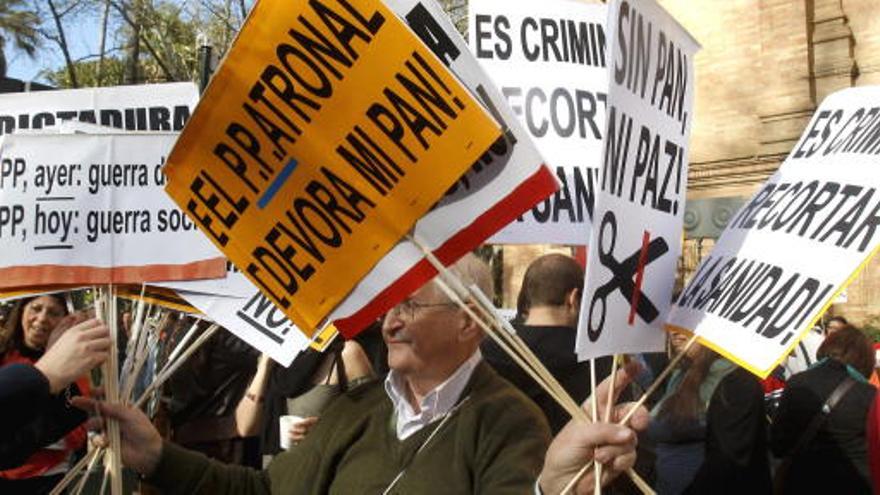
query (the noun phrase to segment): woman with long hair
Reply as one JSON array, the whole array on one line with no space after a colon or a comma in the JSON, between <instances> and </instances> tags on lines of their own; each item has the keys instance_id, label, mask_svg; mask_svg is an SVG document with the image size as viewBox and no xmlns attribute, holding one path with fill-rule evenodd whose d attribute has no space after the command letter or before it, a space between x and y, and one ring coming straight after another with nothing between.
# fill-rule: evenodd
<instances>
[{"instance_id":1,"label":"woman with long hair","mask_svg":"<svg viewBox=\"0 0 880 495\"><path fill-rule=\"evenodd\" d=\"M766 448L766 436L762 389L756 377L698 343L691 347L667 383L665 394L654 408L648 434L656 446L656 489L659 494L700 493L768 493L771 487ZM682 352L687 338L680 334L671 334L671 341L674 352Z\"/></svg>"},{"instance_id":2,"label":"woman with long hair","mask_svg":"<svg viewBox=\"0 0 880 495\"><path fill-rule=\"evenodd\" d=\"M783 460L776 474L777 493L819 493L832 490L836 493L859 494L872 494L872 483L868 465L866 430L869 409L877 391L866 381L874 366L874 352L867 338L860 330L848 325L829 334L817 351L818 362L807 370L795 375L790 379L782 396L771 430L771 446L774 454Z\"/></svg>"},{"instance_id":3,"label":"woman with long hair","mask_svg":"<svg viewBox=\"0 0 880 495\"><path fill-rule=\"evenodd\" d=\"M36 443L48 438L58 438L56 442L46 445L34 445L36 451L24 460L4 459L4 465L19 465L17 467L0 471L0 493L8 494L19 493L47 493L63 476L70 466L71 454L85 446L86 430L83 423L87 417L80 411L63 405L71 396L79 394L82 387L88 387L84 379L80 384L73 383L51 399L58 406L46 408L46 414L39 415L18 431L15 441L18 445L25 445L30 442ZM0 366L18 363L33 364L43 355L53 333L68 313L65 300L61 295L53 294L26 298L16 303L0 335Z\"/></svg>"}]
</instances>

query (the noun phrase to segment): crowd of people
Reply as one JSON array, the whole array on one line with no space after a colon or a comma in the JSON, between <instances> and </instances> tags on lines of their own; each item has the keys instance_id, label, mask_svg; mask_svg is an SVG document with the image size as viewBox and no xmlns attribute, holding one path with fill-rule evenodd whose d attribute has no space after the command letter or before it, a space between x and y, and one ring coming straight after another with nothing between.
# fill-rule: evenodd
<instances>
[{"instance_id":1,"label":"crowd of people","mask_svg":"<svg viewBox=\"0 0 880 495\"><path fill-rule=\"evenodd\" d=\"M610 358L595 363L597 390L591 390L590 366L577 360L574 347L585 273L572 257L554 253L534 260L525 273L512 326L518 335L576 402L587 404L594 395L602 412L610 399L612 415L589 423L575 420L506 353L485 336L479 324L432 282L420 288L352 340L337 340L326 352L302 351L289 368L279 366L226 331L210 339L164 387L157 412L101 401L90 387L87 372L108 358L112 348L107 326L72 307L63 295L46 295L18 300L6 318L0 342L0 493L48 493L87 446L86 425L101 431L108 417L120 422L122 462L141 477L144 492L225 494L280 493L533 493L558 494L581 473L574 493L593 493L595 469L581 469L591 462L601 465L601 484L605 493L637 493L633 472L659 493L812 493L827 489L849 494L872 493L880 483L880 410L877 406L875 352L866 335L839 316L805 338L772 376L763 381L705 346L688 344L689 336L670 333L668 352L627 356L614 375ZM494 294L488 265L470 254L450 268L464 283ZM659 391L638 407L634 403L676 354L685 353ZM169 342L194 323L181 318L168 321ZM91 443L105 446L106 438L97 434Z\"/></svg>"}]
</instances>

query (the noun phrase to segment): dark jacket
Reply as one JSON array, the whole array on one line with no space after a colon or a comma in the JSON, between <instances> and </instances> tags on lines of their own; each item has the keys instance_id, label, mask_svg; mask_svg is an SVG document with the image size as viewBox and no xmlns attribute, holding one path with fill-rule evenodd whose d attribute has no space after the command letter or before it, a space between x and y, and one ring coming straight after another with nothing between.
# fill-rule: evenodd
<instances>
[{"instance_id":1,"label":"dark jacket","mask_svg":"<svg viewBox=\"0 0 880 495\"><path fill-rule=\"evenodd\" d=\"M672 421L657 412L647 432L650 441L656 444L657 481L655 487L660 495L683 493L696 494L710 493L759 495L770 493L772 488L767 454L766 427L763 404L763 392L757 379L745 370L724 359L717 359L700 388L700 398L706 413L691 421ZM673 393L680 384L681 374L676 374L670 379L664 399ZM654 411L662 411L662 402Z\"/></svg>"},{"instance_id":2,"label":"dark jacket","mask_svg":"<svg viewBox=\"0 0 880 495\"><path fill-rule=\"evenodd\" d=\"M17 363L0 367L0 437L0 469L7 469L20 466L34 453L44 446L56 442L77 426L86 420L87 416L84 412L69 406L65 394L50 395L48 381L36 368L27 364ZM70 396L79 395L79 390L74 383L69 389Z\"/></svg>"},{"instance_id":3,"label":"dark jacket","mask_svg":"<svg viewBox=\"0 0 880 495\"><path fill-rule=\"evenodd\" d=\"M839 401L811 441L793 459L785 480L785 493L825 493L870 494L872 489L867 459L866 420L868 411L876 393L874 387L867 383L857 382ZM790 454L813 418L834 390L848 375L847 368L840 362L829 359L808 370L793 376L789 381L783 394L771 431L771 444L774 455L784 458Z\"/></svg>"},{"instance_id":4,"label":"dark jacket","mask_svg":"<svg viewBox=\"0 0 880 495\"><path fill-rule=\"evenodd\" d=\"M708 493L717 494L747 494L752 495L769 494L772 489L767 451L767 431L762 388L755 376L742 368L737 368L723 379L713 395L707 412L705 458L692 483L685 493L696 494Z\"/></svg>"},{"instance_id":5,"label":"dark jacket","mask_svg":"<svg viewBox=\"0 0 880 495\"><path fill-rule=\"evenodd\" d=\"M354 388L334 401L303 442L275 458L266 471L260 472L236 466L225 466L197 454L166 443L156 470L148 481L167 494L256 495L281 494L380 494L399 474L400 478L392 494L438 494L479 493L494 494L531 494L549 442L547 427L537 409L486 365L479 364L460 398L460 406L444 420L436 421L403 440L398 440L393 423L393 406L380 381Z\"/></svg>"},{"instance_id":6,"label":"dark jacket","mask_svg":"<svg viewBox=\"0 0 880 495\"><path fill-rule=\"evenodd\" d=\"M526 344L575 401L580 404L590 395L591 386L589 361L579 362L574 351L577 332L575 328L562 326L536 326L517 324L515 327L518 334ZM484 358L501 376L509 381L531 399L544 413L554 435L571 419L569 414L528 374L499 347L492 341L487 339L480 348ZM610 373L611 357L599 358L596 363L597 383Z\"/></svg>"}]
</instances>

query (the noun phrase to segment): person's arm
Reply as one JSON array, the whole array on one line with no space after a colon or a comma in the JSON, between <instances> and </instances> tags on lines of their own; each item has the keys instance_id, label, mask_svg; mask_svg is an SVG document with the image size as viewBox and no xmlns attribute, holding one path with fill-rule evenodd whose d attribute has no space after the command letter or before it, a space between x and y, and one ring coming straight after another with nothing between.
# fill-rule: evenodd
<instances>
[{"instance_id":1,"label":"person's arm","mask_svg":"<svg viewBox=\"0 0 880 495\"><path fill-rule=\"evenodd\" d=\"M32 365L21 363L16 363L0 367L0 414L3 433L12 432L34 417L40 409L46 405L50 398L50 384L46 377Z\"/></svg>"},{"instance_id":2,"label":"person's arm","mask_svg":"<svg viewBox=\"0 0 880 495\"><path fill-rule=\"evenodd\" d=\"M259 359L255 375L238 404L235 411L236 432L242 437L254 436L259 434L264 415L266 390L273 362L266 354L262 354Z\"/></svg>"},{"instance_id":3,"label":"person's arm","mask_svg":"<svg viewBox=\"0 0 880 495\"><path fill-rule=\"evenodd\" d=\"M121 454L123 463L146 478L147 482L159 488L162 493L186 495L200 494L211 495L270 495L268 476L263 472L241 466L226 465L210 459L203 455L163 441L159 433L142 411L129 406L100 402L77 396L71 401L76 407L88 411L98 408L103 417L117 420L121 435ZM106 438L100 437L98 443L106 446Z\"/></svg>"},{"instance_id":4,"label":"person's arm","mask_svg":"<svg viewBox=\"0 0 880 495\"><path fill-rule=\"evenodd\" d=\"M86 414L69 406L64 396L49 396L48 400L26 421L21 422L16 428L10 429L4 424L3 432L0 436L0 469L6 469L19 466L25 462L30 455L46 445L56 442L84 422L87 418Z\"/></svg>"}]
</instances>

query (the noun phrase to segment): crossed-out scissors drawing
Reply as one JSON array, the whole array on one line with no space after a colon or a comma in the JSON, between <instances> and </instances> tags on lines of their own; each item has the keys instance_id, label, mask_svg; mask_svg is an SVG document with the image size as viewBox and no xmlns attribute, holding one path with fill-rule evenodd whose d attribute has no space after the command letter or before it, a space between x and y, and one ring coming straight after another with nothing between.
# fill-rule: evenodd
<instances>
[{"instance_id":1,"label":"crossed-out scissors drawing","mask_svg":"<svg viewBox=\"0 0 880 495\"><path fill-rule=\"evenodd\" d=\"M607 297L617 290L631 305L636 287L633 278L639 269L640 249L624 260L619 262L613 254L617 236L617 224L615 215L609 209L603 216L599 232L599 262L612 272L612 279L595 290L589 308L587 327L589 339L594 342L598 339L604 327L606 315ZM640 289L636 304L636 312L644 321L650 323L660 314L657 309ZM657 237L648 244L644 266L662 256L669 250L666 241L661 237ZM593 313L597 308L597 302L601 303L601 310L597 324ZM610 240L606 240L606 235L610 235ZM606 234L606 230L610 230L610 234Z\"/></svg>"}]
</instances>

